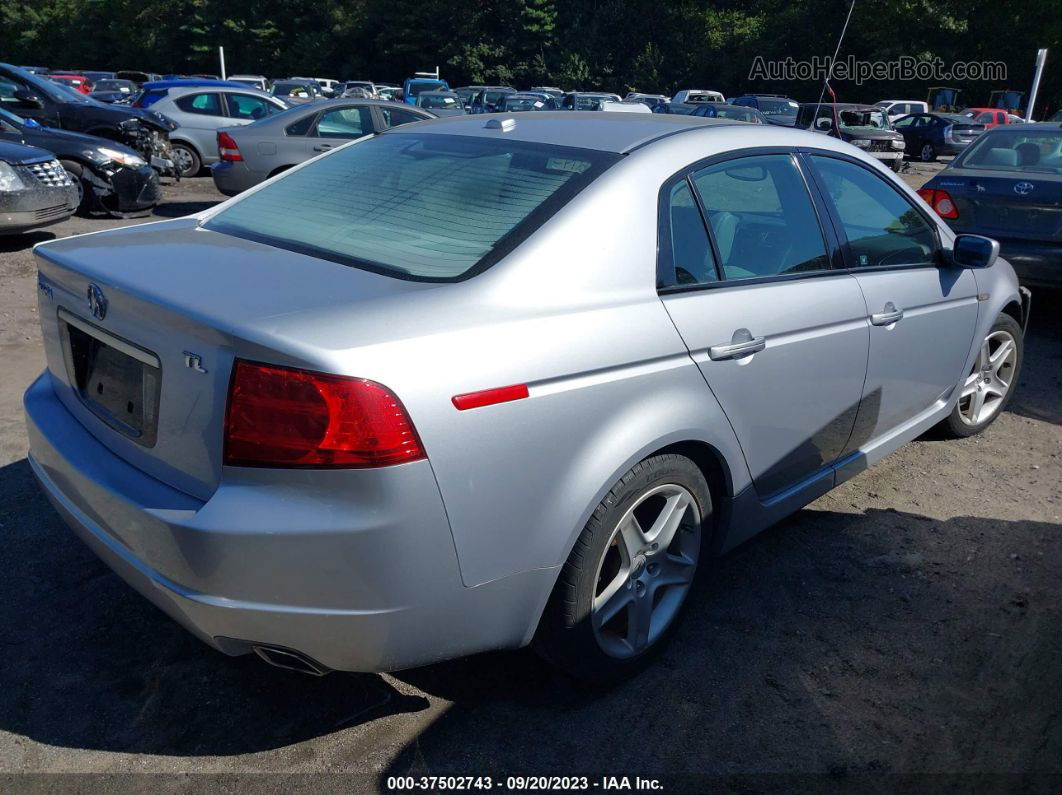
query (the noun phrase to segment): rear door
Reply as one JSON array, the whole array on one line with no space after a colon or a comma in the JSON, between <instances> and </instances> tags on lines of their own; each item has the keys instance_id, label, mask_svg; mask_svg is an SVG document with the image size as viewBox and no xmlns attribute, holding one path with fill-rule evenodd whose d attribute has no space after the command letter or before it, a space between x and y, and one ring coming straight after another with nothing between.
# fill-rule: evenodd
<instances>
[{"instance_id":1,"label":"rear door","mask_svg":"<svg viewBox=\"0 0 1062 795\"><path fill-rule=\"evenodd\" d=\"M225 113L221 94L214 92L201 92L180 96L173 100L173 104L180 110L180 116L175 120L180 124L178 136L183 135L188 137L196 147L202 157L209 161L217 155L216 134L217 129L229 125L230 121Z\"/></svg>"},{"instance_id":2,"label":"rear door","mask_svg":"<svg viewBox=\"0 0 1062 795\"><path fill-rule=\"evenodd\" d=\"M948 399L961 378L971 347L978 312L977 285L971 270L944 265L936 224L885 176L872 166L836 153L818 153L805 156L827 205L843 249L845 262L865 297L870 323L870 351L866 381L854 433L846 451L850 452L893 431Z\"/></svg>"},{"instance_id":3,"label":"rear door","mask_svg":"<svg viewBox=\"0 0 1062 795\"><path fill-rule=\"evenodd\" d=\"M372 114L367 105L331 108L321 113L305 138L301 142L305 148L305 159L316 156L349 141L375 132Z\"/></svg>"},{"instance_id":4,"label":"rear door","mask_svg":"<svg viewBox=\"0 0 1062 795\"><path fill-rule=\"evenodd\" d=\"M728 417L743 448L758 496L765 499L820 474L836 460L850 437L864 382L869 342L865 304L855 278L832 269L831 250L794 154L779 152L711 161L667 182L661 194L659 282L662 300L704 377Z\"/></svg>"}]
</instances>

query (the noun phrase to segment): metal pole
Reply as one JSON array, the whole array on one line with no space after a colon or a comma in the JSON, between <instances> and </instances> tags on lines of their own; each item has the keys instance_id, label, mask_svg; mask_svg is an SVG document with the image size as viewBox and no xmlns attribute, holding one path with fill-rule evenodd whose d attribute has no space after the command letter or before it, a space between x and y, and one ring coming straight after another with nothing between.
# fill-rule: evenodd
<instances>
[{"instance_id":1,"label":"metal pole","mask_svg":"<svg viewBox=\"0 0 1062 795\"><path fill-rule=\"evenodd\" d=\"M1040 48L1037 53L1035 72L1029 99L1025 121L1029 122L1032 121L1033 112L1048 50L1045 48Z\"/></svg>"},{"instance_id":2,"label":"metal pole","mask_svg":"<svg viewBox=\"0 0 1062 795\"><path fill-rule=\"evenodd\" d=\"M220 75L222 80L226 80L227 78L225 60L224 50L223 46L219 46L220 71Z\"/></svg>"}]
</instances>

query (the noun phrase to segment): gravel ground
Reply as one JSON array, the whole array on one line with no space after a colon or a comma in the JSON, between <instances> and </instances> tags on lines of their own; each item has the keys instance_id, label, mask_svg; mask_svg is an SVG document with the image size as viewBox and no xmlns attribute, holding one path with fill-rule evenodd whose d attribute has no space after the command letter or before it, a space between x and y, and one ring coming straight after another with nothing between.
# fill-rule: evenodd
<instances>
[{"instance_id":1,"label":"gravel ground","mask_svg":"<svg viewBox=\"0 0 1062 795\"><path fill-rule=\"evenodd\" d=\"M1042 291L1035 296L1022 383L1009 411L983 436L958 442L918 440L727 556L708 565L682 630L657 665L626 686L604 693L581 691L524 652L490 654L390 676L333 674L320 680L275 670L252 658L227 658L196 641L122 583L67 531L36 487L27 464L20 394L42 366L30 243L127 223L77 218L34 235L0 242L0 345L9 375L0 381L0 660L0 774L0 788L80 790L99 787L100 780L32 775L57 772L105 774L108 787L141 789L146 781L129 773L167 773L151 784L169 791L238 787L285 791L300 783L343 790L382 788L393 774L591 774L621 775L663 776L671 791L699 788L789 789L809 782L847 787L857 784L1046 789L1062 775L1062 466L1062 298ZM192 213L220 199L208 178L168 186L158 217ZM904 176L917 187L938 167L918 165Z\"/></svg>"}]
</instances>

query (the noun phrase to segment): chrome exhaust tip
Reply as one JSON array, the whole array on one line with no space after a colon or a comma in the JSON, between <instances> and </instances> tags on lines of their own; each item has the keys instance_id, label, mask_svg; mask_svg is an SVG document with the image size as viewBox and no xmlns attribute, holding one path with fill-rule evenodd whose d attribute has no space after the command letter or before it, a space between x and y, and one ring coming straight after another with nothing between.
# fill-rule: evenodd
<instances>
[{"instance_id":1,"label":"chrome exhaust tip","mask_svg":"<svg viewBox=\"0 0 1062 795\"><path fill-rule=\"evenodd\" d=\"M296 650L273 646L253 645L252 649L259 657L272 666L320 677L330 673L330 669L306 655Z\"/></svg>"}]
</instances>

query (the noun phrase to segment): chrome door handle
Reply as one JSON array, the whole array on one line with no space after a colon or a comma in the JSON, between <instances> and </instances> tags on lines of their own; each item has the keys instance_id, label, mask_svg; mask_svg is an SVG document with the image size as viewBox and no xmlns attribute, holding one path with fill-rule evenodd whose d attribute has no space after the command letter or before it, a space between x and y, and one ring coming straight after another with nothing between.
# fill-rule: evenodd
<instances>
[{"instance_id":1,"label":"chrome door handle","mask_svg":"<svg viewBox=\"0 0 1062 795\"><path fill-rule=\"evenodd\" d=\"M764 350L766 346L764 336L752 337L746 340L724 344L711 346L708 350L709 357L714 361L720 361L748 355Z\"/></svg>"},{"instance_id":2,"label":"chrome door handle","mask_svg":"<svg viewBox=\"0 0 1062 795\"><path fill-rule=\"evenodd\" d=\"M892 302L886 302L883 312L871 314L870 318L873 325L878 326L887 326L897 322L904 317L904 313L902 309L897 309Z\"/></svg>"},{"instance_id":3,"label":"chrome door handle","mask_svg":"<svg viewBox=\"0 0 1062 795\"><path fill-rule=\"evenodd\" d=\"M329 144L322 144L313 147L314 151L321 152L329 150L333 147Z\"/></svg>"}]
</instances>

